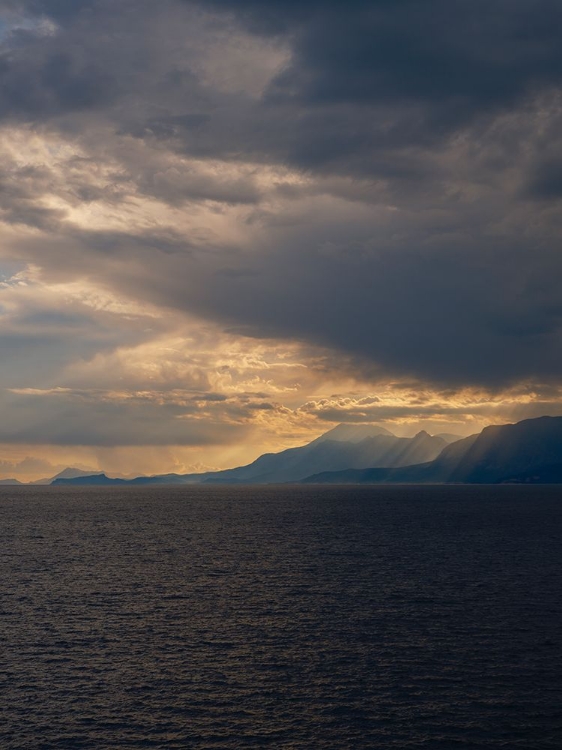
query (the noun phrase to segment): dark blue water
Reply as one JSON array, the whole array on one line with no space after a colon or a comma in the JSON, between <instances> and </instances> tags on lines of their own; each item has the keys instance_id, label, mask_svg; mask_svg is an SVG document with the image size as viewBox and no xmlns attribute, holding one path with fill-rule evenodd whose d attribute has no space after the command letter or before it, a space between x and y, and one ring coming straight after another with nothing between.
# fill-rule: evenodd
<instances>
[{"instance_id":1,"label":"dark blue water","mask_svg":"<svg viewBox=\"0 0 562 750\"><path fill-rule=\"evenodd\" d=\"M492 748L536 750L562 749L562 488L352 488L206 488L139 489L3 488L0 494L0 744L1 750L63 748L389 748L412 749Z\"/></svg>"}]
</instances>

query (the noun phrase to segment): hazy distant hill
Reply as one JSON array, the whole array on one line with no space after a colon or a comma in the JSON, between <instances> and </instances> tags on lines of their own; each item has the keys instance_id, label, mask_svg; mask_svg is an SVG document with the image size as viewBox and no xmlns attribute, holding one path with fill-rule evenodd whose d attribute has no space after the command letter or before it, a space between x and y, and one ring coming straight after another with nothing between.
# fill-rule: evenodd
<instances>
[{"instance_id":1,"label":"hazy distant hill","mask_svg":"<svg viewBox=\"0 0 562 750\"><path fill-rule=\"evenodd\" d=\"M134 484L234 483L274 483L295 482L315 473L326 471L375 466L399 467L430 460L436 457L446 445L445 441L422 431L412 438L398 438L387 430L376 425L343 425L336 427L305 446L285 450L279 453L264 454L248 465L224 471L182 475L170 474L151 477L139 477L128 482ZM87 484L100 482L81 479L57 479L56 484Z\"/></svg>"},{"instance_id":2,"label":"hazy distant hill","mask_svg":"<svg viewBox=\"0 0 562 750\"><path fill-rule=\"evenodd\" d=\"M12 478L8 478L6 479L1 479L0 482L0 486L15 486L22 485L23 483L16 479Z\"/></svg>"},{"instance_id":3,"label":"hazy distant hill","mask_svg":"<svg viewBox=\"0 0 562 750\"><path fill-rule=\"evenodd\" d=\"M360 471L352 470L320 473L306 478L307 483L431 483L452 482L459 483L552 482L559 483L562 479L562 417L542 417L508 425L487 427L479 434L460 440L445 447L439 456L432 461L402 468L382 468L374 467Z\"/></svg>"},{"instance_id":4,"label":"hazy distant hill","mask_svg":"<svg viewBox=\"0 0 562 750\"><path fill-rule=\"evenodd\" d=\"M37 485L46 485L54 483L57 479L71 479L88 476L95 476L101 474L100 472L87 471L69 467L68 467L52 477L34 481L30 484Z\"/></svg>"},{"instance_id":5,"label":"hazy distant hill","mask_svg":"<svg viewBox=\"0 0 562 750\"><path fill-rule=\"evenodd\" d=\"M66 478L62 477L53 480L52 484L57 486L62 485L74 485L78 486L93 485L99 486L118 485L128 484L131 483L127 480L116 478L110 478L102 473L100 474L79 476Z\"/></svg>"}]
</instances>

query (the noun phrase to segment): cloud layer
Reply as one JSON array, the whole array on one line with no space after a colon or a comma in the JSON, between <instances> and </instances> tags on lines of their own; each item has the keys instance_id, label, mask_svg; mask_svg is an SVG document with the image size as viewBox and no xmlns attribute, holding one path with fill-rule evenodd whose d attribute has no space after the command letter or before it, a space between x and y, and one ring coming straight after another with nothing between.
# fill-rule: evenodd
<instances>
[{"instance_id":1,"label":"cloud layer","mask_svg":"<svg viewBox=\"0 0 562 750\"><path fill-rule=\"evenodd\" d=\"M347 416L358 419L496 419L523 409L557 408L562 364L561 232L562 160L562 53L559 42L562 8L552 0L330 2L184 1L12 0L0 11L0 216L3 240L0 252L0 341L5 358L0 399L9 417L0 442L99 445L226 445L268 433L296 442L329 414L339 420L341 408L310 409L307 404L379 399ZM223 366L238 371L228 386L217 376ZM161 356L173 341L177 354ZM401 392L401 406L387 394ZM430 394L421 406L415 394Z\"/></svg>"}]
</instances>

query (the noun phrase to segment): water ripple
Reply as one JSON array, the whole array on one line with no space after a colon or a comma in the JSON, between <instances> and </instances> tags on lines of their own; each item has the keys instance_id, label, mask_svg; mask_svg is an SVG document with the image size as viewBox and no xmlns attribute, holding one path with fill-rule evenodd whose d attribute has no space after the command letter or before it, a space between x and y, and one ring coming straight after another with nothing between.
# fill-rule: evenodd
<instances>
[{"instance_id":1,"label":"water ripple","mask_svg":"<svg viewBox=\"0 0 562 750\"><path fill-rule=\"evenodd\" d=\"M560 541L562 501L558 488L444 488L180 487L100 490L87 488L3 488L0 492L0 691L0 746L6 750L137 748L440 749L560 750L562 743L562 584Z\"/></svg>"}]
</instances>

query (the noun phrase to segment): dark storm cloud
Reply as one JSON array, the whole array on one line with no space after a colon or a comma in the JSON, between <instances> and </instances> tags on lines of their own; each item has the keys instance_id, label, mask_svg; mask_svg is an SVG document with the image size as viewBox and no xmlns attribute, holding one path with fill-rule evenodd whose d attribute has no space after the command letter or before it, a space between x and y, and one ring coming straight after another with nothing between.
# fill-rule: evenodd
<instances>
[{"instance_id":1,"label":"dark storm cloud","mask_svg":"<svg viewBox=\"0 0 562 750\"><path fill-rule=\"evenodd\" d=\"M210 0L200 4L226 38L243 32L287 46L287 62L258 93L218 84L188 53L198 45L198 29L184 17L197 3L57 3L46 0L19 6L51 18L60 26L50 35L36 29L13 32L0 64L0 117L58 131L93 155L114 160L120 202L148 195L169 207L206 200L248 208L240 224L259 228L249 248L209 237L195 249L189 231L132 227L129 232L66 228L58 211L40 202L50 186L42 174L6 198L7 218L54 232L49 245L25 237L20 246L24 258L39 258L50 274L80 272L135 297L206 316L251 335L304 340L354 355L360 368L453 385L482 384L495 388L526 378L556 379L562 370L562 305L560 293L560 220L555 204L562 192L559 147L562 5L555 0L429 0L425 2L274 2ZM164 156L296 168L306 175L306 184L279 185L265 197L251 176L202 176L180 164L160 163ZM109 200L95 185L77 182L72 187L72 201ZM132 152L131 140L144 150Z\"/></svg>"},{"instance_id":2,"label":"dark storm cloud","mask_svg":"<svg viewBox=\"0 0 562 750\"><path fill-rule=\"evenodd\" d=\"M544 161L535 166L528 185L528 191L530 196L538 199L558 199L562 198L562 159L558 159L553 161Z\"/></svg>"},{"instance_id":3,"label":"dark storm cloud","mask_svg":"<svg viewBox=\"0 0 562 750\"><path fill-rule=\"evenodd\" d=\"M164 141L185 154L226 159L243 155L256 161L290 164L308 171L387 180L390 190L424 189L424 183L441 178L427 157L442 148L447 139L479 123L484 127L498 114L510 111L557 87L562 74L562 51L559 38L562 27L562 6L549 0L504 2L460 2L440 0L425 2L363 2L241 3L214 2L203 4L244 24L257 34L278 33L291 47L291 59L282 71L269 83L259 101L213 94L192 80L183 97L191 111L167 113L125 124L123 128L139 137ZM181 85L177 77L172 79L181 98Z\"/></svg>"},{"instance_id":4,"label":"dark storm cloud","mask_svg":"<svg viewBox=\"0 0 562 750\"><path fill-rule=\"evenodd\" d=\"M27 30L28 39L6 53L0 64L2 87L0 115L34 120L74 111L107 109L130 99L131 106L113 113L122 131L164 141L190 155L225 157L245 155L264 161L288 162L306 169L414 180L420 172L419 154L401 152L402 148L439 146L444 136L467 125L478 115L496 111L557 82L562 72L562 52L558 43L562 20L562 6L549 0L505 2L462 2L434 0L425 3L407 2L203 3L264 33L268 27L284 34L293 54L288 65L270 84L259 102L237 96L218 95L199 80L192 66L179 66L151 41L148 59L144 35L151 33L150 24L142 23L153 13L145 3L112 5L102 2L59 4L46 1L25 6L67 23L52 39ZM167 3L165 9L173 19L174 3Z\"/></svg>"},{"instance_id":5,"label":"dark storm cloud","mask_svg":"<svg viewBox=\"0 0 562 750\"><path fill-rule=\"evenodd\" d=\"M163 47L142 51L151 27L143 27L143 20L153 13L146 4L68 3L45 2L23 6L65 23L58 34L47 38L32 30L5 54L0 64L2 84L0 115L31 119L110 106L131 98L132 110L120 109L118 116L124 132L173 141L187 153L218 157L246 154L258 159L287 161L306 168L388 175L406 170L403 155L382 156L389 148L434 144L481 113L492 112L559 80L562 69L562 53L558 41L562 20L562 8L554 2L462 2L435 0L421 4L413 2L204 3L245 23L251 18L254 31L272 27L285 34L292 49L291 61L269 86L260 103L216 94L200 83L190 66L176 66ZM414 173L416 155L409 155ZM150 108L159 110L158 116L149 115ZM161 12L175 11L172 3Z\"/></svg>"},{"instance_id":6,"label":"dark storm cloud","mask_svg":"<svg viewBox=\"0 0 562 750\"><path fill-rule=\"evenodd\" d=\"M540 87L558 83L562 70L560 35L562 28L562 6L553 0L475 0L469 3L464 0L386 1L275 3L214 1L210 4L233 13L257 29L272 27L276 18L278 32L289 31L294 35L292 62L271 85L269 96L297 100L304 105L334 103L372 105L387 102L397 106L407 101L419 103L430 109L425 122L434 128L457 126L477 112L509 104Z\"/></svg>"},{"instance_id":7,"label":"dark storm cloud","mask_svg":"<svg viewBox=\"0 0 562 750\"><path fill-rule=\"evenodd\" d=\"M476 108L512 101L530 86L557 81L562 69L562 54L559 43L562 14L560 4L549 1L529 2L432 0L422 3L360 3L356 13L350 13L346 3L334 5L331 13L321 12L314 15L299 37L294 67L281 76L280 85L314 100L359 101L388 100L396 102L403 98L439 103L447 101Z\"/></svg>"},{"instance_id":8,"label":"dark storm cloud","mask_svg":"<svg viewBox=\"0 0 562 750\"><path fill-rule=\"evenodd\" d=\"M349 256L326 257L302 246L289 250L285 244L253 266L255 273L234 278L211 272L195 260L177 286L150 278L151 293L183 307L187 299L190 309L226 322L238 321L241 331L249 335L286 338L296 335L326 347L334 346L357 356L356 366L368 374L370 360L395 376L414 376L426 381L457 386L480 383L495 388L530 377L557 377L562 370L562 309L558 281L559 263L541 252L528 259L523 248L515 246L508 248L480 247L477 258L473 250L465 252L402 250L357 259ZM550 278L535 279L533 264L551 267ZM136 277L134 285L144 284Z\"/></svg>"},{"instance_id":9,"label":"dark storm cloud","mask_svg":"<svg viewBox=\"0 0 562 750\"><path fill-rule=\"evenodd\" d=\"M0 84L2 93L0 97L0 117L7 118L22 116L26 119L34 119L66 111L80 110L93 107L106 102L112 97L112 78L94 63L81 61L78 55L72 57L66 53L54 53L31 65L26 61L18 58L24 53L22 49L19 56L13 55L0 58Z\"/></svg>"},{"instance_id":10,"label":"dark storm cloud","mask_svg":"<svg viewBox=\"0 0 562 750\"><path fill-rule=\"evenodd\" d=\"M108 67L102 56L96 54L96 44L91 34L85 33L86 19L74 26L74 34L65 33L65 27L59 25L63 16L69 14L69 20L90 8L94 3L44 3L12 4L13 11L8 17L0 39L0 118L38 122L64 112L73 112L100 106L110 101L116 93L117 70ZM98 52L103 49L103 41L98 47ZM37 12L38 16L29 15Z\"/></svg>"}]
</instances>

